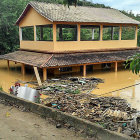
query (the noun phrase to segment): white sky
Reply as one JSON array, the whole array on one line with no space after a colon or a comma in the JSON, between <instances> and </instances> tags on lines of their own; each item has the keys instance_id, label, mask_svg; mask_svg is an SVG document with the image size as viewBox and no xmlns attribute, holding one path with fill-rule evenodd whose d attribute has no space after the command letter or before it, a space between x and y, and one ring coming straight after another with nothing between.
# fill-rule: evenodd
<instances>
[{"instance_id":1,"label":"white sky","mask_svg":"<svg viewBox=\"0 0 140 140\"><path fill-rule=\"evenodd\" d=\"M115 8L121 10L129 11L132 10L134 14L140 14L140 0L87 0L93 2L94 3L105 4L107 6L111 6L109 7Z\"/></svg>"}]
</instances>

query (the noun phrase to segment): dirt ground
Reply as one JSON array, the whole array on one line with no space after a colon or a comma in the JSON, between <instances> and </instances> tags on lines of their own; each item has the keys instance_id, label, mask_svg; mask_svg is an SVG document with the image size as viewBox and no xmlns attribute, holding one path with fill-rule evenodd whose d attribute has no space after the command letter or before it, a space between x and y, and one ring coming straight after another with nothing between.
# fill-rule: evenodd
<instances>
[{"instance_id":1,"label":"dirt ground","mask_svg":"<svg viewBox=\"0 0 140 140\"><path fill-rule=\"evenodd\" d=\"M56 126L48 122L48 120L46 120L35 114L27 112L22 112L17 109L13 107L5 106L1 104L0 105L0 140L2 139L3 140L84 140L86 139L76 135L73 131L65 129L66 128L56 128Z\"/></svg>"}]
</instances>

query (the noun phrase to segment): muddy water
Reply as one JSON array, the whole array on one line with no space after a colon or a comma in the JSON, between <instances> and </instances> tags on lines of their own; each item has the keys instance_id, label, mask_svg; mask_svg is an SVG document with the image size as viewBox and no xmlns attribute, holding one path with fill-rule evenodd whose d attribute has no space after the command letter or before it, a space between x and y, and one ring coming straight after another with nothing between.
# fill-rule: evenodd
<instances>
[{"instance_id":1,"label":"muddy water","mask_svg":"<svg viewBox=\"0 0 140 140\"><path fill-rule=\"evenodd\" d=\"M19 64L15 64L14 62L10 62L10 70L8 70L7 65L7 61L4 61L0 60L0 87L2 87L5 92L9 92L10 87L12 86L10 85L14 85L15 82L19 80L22 81L28 81L35 80L34 74L28 73L23 77L21 73L21 65ZM33 85L30 85L28 86L33 87Z\"/></svg>"},{"instance_id":2,"label":"muddy water","mask_svg":"<svg viewBox=\"0 0 140 140\"><path fill-rule=\"evenodd\" d=\"M127 100L131 105L131 106L136 108L140 110L140 77L127 70L121 69L116 73L113 71L96 71L91 74L87 74L87 77L95 77L99 78L104 79L105 83L101 84L99 84L97 89L93 90L92 93L97 95L100 96L118 96L123 98ZM6 61L1 61L0 59L0 86L2 86L3 90L7 92L8 92L11 85L14 85L15 81L21 80L22 81L34 81L36 80L33 72L29 72L31 71L29 69L27 74L27 71L25 77L22 76L21 71L20 64L16 64L12 62L10 62L10 70L8 70ZM139 85L134 86L131 85L134 85L137 84ZM32 87L34 85L28 85ZM130 88L126 88L124 87L128 87ZM121 88L125 88L124 90ZM132 86L133 87L130 87L128 86Z\"/></svg>"},{"instance_id":3,"label":"muddy water","mask_svg":"<svg viewBox=\"0 0 140 140\"><path fill-rule=\"evenodd\" d=\"M140 109L140 78L139 76L134 74L128 70L121 69L120 71L119 69L117 73L113 71L96 72L93 74L88 75L88 77L94 76L95 77L99 78L104 79L105 82L103 83L98 85L98 88L97 88L91 92L99 96L99 97L104 96L111 96L120 97L125 99L130 103L132 107L137 108L139 111ZM134 85L136 86L133 86Z\"/></svg>"}]
</instances>

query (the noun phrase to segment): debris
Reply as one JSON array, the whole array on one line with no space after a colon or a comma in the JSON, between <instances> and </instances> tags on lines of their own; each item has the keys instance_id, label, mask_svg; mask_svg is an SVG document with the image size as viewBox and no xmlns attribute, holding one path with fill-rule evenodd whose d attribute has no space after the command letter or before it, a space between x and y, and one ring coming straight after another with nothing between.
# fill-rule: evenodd
<instances>
[{"instance_id":1,"label":"debris","mask_svg":"<svg viewBox=\"0 0 140 140\"><path fill-rule=\"evenodd\" d=\"M10 94L12 94L20 98L22 98L26 100L34 102L38 102L40 100L40 96L39 92L35 89L28 87L28 86L26 83L25 86L20 86L20 84L19 83L15 83L15 86L11 86L10 90Z\"/></svg>"},{"instance_id":2,"label":"debris","mask_svg":"<svg viewBox=\"0 0 140 140\"><path fill-rule=\"evenodd\" d=\"M6 117L10 117L12 115L8 112L6 112Z\"/></svg>"},{"instance_id":3,"label":"debris","mask_svg":"<svg viewBox=\"0 0 140 140\"><path fill-rule=\"evenodd\" d=\"M79 81L79 78L77 77L70 77L69 80L74 81L72 82Z\"/></svg>"},{"instance_id":4,"label":"debris","mask_svg":"<svg viewBox=\"0 0 140 140\"><path fill-rule=\"evenodd\" d=\"M126 130L125 129L123 133L129 136L131 136L136 132L132 129L128 128Z\"/></svg>"},{"instance_id":5,"label":"debris","mask_svg":"<svg viewBox=\"0 0 140 140\"><path fill-rule=\"evenodd\" d=\"M36 89L39 89L43 95L47 95L47 97L41 101L42 104L56 109L60 111L68 113L71 115L91 121L100 125L104 128L109 130L114 131L125 134L131 136L135 138L140 138L140 115L137 114L137 110L131 107L127 102L127 101L118 97L98 97L95 95L90 93L95 87L96 89L97 84L103 82L103 80L102 79L94 78L80 78L74 77L67 79L64 78L53 80L48 79L47 83L44 83L43 87L39 87ZM58 123L55 127L59 128L62 126Z\"/></svg>"},{"instance_id":6,"label":"debris","mask_svg":"<svg viewBox=\"0 0 140 140\"><path fill-rule=\"evenodd\" d=\"M118 131L116 132L121 133L122 131L122 127L118 127Z\"/></svg>"},{"instance_id":7,"label":"debris","mask_svg":"<svg viewBox=\"0 0 140 140\"><path fill-rule=\"evenodd\" d=\"M119 111L121 110L116 110L106 109L104 113L103 112L103 116L112 116L118 118L123 118L121 119L126 120L130 119L130 115L129 117L128 114L125 112ZM108 104L108 106L109 106L109 105Z\"/></svg>"},{"instance_id":8,"label":"debris","mask_svg":"<svg viewBox=\"0 0 140 140\"><path fill-rule=\"evenodd\" d=\"M61 128L62 127L61 124L57 124L56 127L57 128Z\"/></svg>"},{"instance_id":9,"label":"debris","mask_svg":"<svg viewBox=\"0 0 140 140\"><path fill-rule=\"evenodd\" d=\"M21 86L21 87L18 88L17 92L17 94L18 92L17 97L22 98L26 100L34 102L38 102L38 101L40 97L40 95L38 91L37 90L26 86L26 87Z\"/></svg>"},{"instance_id":10,"label":"debris","mask_svg":"<svg viewBox=\"0 0 140 140\"><path fill-rule=\"evenodd\" d=\"M48 79L47 82L43 83L43 86L40 86L35 89L40 90L42 90L43 94L50 94L55 92L60 93L70 93L74 94L87 93L89 94L93 89L95 89L98 83L103 82L103 80L95 78L81 78L75 77L71 77L66 79L67 78L52 79Z\"/></svg>"}]
</instances>

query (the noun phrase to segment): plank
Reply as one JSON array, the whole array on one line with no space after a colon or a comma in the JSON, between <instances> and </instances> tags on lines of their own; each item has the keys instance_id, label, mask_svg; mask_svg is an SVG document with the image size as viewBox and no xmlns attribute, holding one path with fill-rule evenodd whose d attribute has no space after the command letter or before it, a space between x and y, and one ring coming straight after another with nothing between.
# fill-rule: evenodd
<instances>
[{"instance_id":1,"label":"plank","mask_svg":"<svg viewBox=\"0 0 140 140\"><path fill-rule=\"evenodd\" d=\"M42 84L39 74L37 67L34 67L34 70L37 80L39 86L42 86Z\"/></svg>"}]
</instances>

